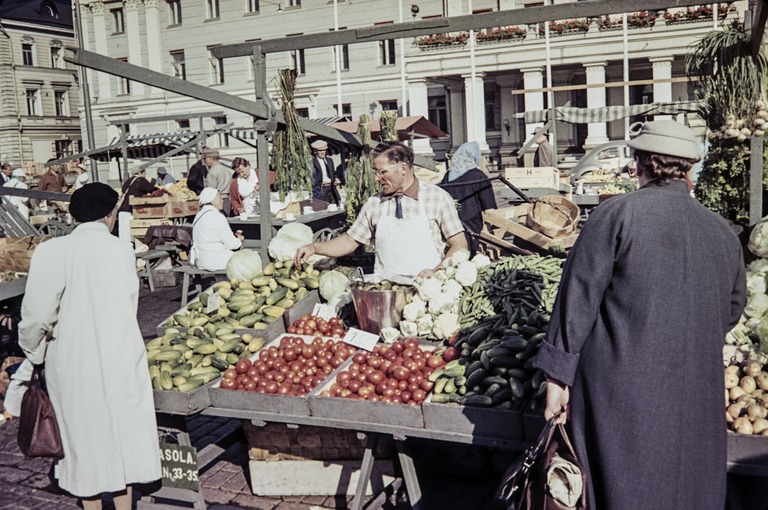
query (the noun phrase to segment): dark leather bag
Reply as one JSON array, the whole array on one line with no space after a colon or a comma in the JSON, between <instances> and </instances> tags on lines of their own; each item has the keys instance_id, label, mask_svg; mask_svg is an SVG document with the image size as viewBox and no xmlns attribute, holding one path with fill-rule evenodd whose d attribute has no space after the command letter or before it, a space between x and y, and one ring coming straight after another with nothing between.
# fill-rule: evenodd
<instances>
[{"instance_id":1,"label":"dark leather bag","mask_svg":"<svg viewBox=\"0 0 768 510\"><path fill-rule=\"evenodd\" d=\"M59 459L64 458L64 453L59 430L53 408L46 390L44 375L44 369L40 366L35 366L28 388L22 400L17 441L21 452L28 457L41 457Z\"/></svg>"},{"instance_id":2,"label":"dark leather bag","mask_svg":"<svg viewBox=\"0 0 768 510\"><path fill-rule=\"evenodd\" d=\"M537 441L505 471L496 494L496 501L499 507L508 510L587 510L586 489L586 477L574 451L563 425L553 423L555 417L547 421ZM552 497L547 488L547 471L556 453L563 459L576 465L581 470L582 492L576 507L567 506Z\"/></svg>"}]
</instances>

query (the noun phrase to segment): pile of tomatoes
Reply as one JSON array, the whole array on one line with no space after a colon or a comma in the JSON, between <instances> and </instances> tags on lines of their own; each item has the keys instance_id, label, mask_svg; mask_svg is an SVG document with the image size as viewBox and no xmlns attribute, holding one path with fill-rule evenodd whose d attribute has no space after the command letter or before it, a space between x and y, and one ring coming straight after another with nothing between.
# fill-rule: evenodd
<instances>
[{"instance_id":1,"label":"pile of tomatoes","mask_svg":"<svg viewBox=\"0 0 768 510\"><path fill-rule=\"evenodd\" d=\"M246 358L239 360L236 365L225 370L220 386L225 389L235 389L266 394L278 394L296 396L304 396L317 386L336 368L356 352L356 348L340 341L316 337L310 340L295 336L287 335L280 339L279 344L263 348L254 362Z\"/></svg>"},{"instance_id":2,"label":"pile of tomatoes","mask_svg":"<svg viewBox=\"0 0 768 510\"><path fill-rule=\"evenodd\" d=\"M295 321L292 325L287 327L287 333L291 334L317 336L321 336L337 338L343 338L347 332L343 325L342 320L338 317L332 317L328 320L308 314Z\"/></svg>"},{"instance_id":3,"label":"pile of tomatoes","mask_svg":"<svg viewBox=\"0 0 768 510\"><path fill-rule=\"evenodd\" d=\"M338 374L335 381L329 389L321 392L321 396L337 397L417 405L423 401L435 384L427 379L431 373L445 364L444 358L439 355L434 355L420 348L419 343L416 339L411 338L404 340L397 340L391 346L379 345L371 352L360 351L355 354L349 368Z\"/></svg>"}]
</instances>

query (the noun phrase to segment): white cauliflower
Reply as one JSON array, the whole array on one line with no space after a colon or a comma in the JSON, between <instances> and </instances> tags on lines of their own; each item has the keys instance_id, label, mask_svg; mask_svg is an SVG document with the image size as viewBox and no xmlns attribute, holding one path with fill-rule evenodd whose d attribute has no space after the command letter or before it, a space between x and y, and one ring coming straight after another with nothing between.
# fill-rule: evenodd
<instances>
[{"instance_id":1,"label":"white cauliflower","mask_svg":"<svg viewBox=\"0 0 768 510\"><path fill-rule=\"evenodd\" d=\"M418 336L428 336L432 333L433 325L433 318L430 314L426 314L418 321L417 326L417 330Z\"/></svg>"},{"instance_id":2,"label":"white cauliflower","mask_svg":"<svg viewBox=\"0 0 768 510\"><path fill-rule=\"evenodd\" d=\"M754 318L759 318L764 316L768 310L768 295L762 294L755 294L748 298L744 312L746 316Z\"/></svg>"},{"instance_id":3,"label":"white cauliflower","mask_svg":"<svg viewBox=\"0 0 768 510\"><path fill-rule=\"evenodd\" d=\"M403 318L409 321L418 321L424 314L426 310L426 303L422 300L415 296L414 300L410 303L406 305L403 310Z\"/></svg>"},{"instance_id":4,"label":"white cauliflower","mask_svg":"<svg viewBox=\"0 0 768 510\"><path fill-rule=\"evenodd\" d=\"M400 321L400 330L404 337L414 337L418 335L418 330L416 322L410 321L404 320L406 321Z\"/></svg>"},{"instance_id":5,"label":"white cauliflower","mask_svg":"<svg viewBox=\"0 0 768 510\"><path fill-rule=\"evenodd\" d=\"M451 264L456 267L460 266L463 263L469 261L470 257L470 254L468 250L462 250L464 249L458 251L453 254L450 260Z\"/></svg>"},{"instance_id":6,"label":"white cauliflower","mask_svg":"<svg viewBox=\"0 0 768 510\"><path fill-rule=\"evenodd\" d=\"M439 339L448 339L459 330L459 316L457 313L449 312L445 312L440 315L434 320L433 331L434 335Z\"/></svg>"},{"instance_id":7,"label":"white cauliflower","mask_svg":"<svg viewBox=\"0 0 768 510\"><path fill-rule=\"evenodd\" d=\"M754 261L747 266L747 274L759 273L763 273L768 272L768 259L761 258Z\"/></svg>"},{"instance_id":8,"label":"white cauliflower","mask_svg":"<svg viewBox=\"0 0 768 510\"><path fill-rule=\"evenodd\" d=\"M450 266L444 268L445 280L446 281L450 280L454 278L456 273L456 267L452 265L448 265Z\"/></svg>"},{"instance_id":9,"label":"white cauliflower","mask_svg":"<svg viewBox=\"0 0 768 510\"><path fill-rule=\"evenodd\" d=\"M487 266L491 264L491 261L489 257L483 254L477 254L472 260L473 264L479 269Z\"/></svg>"},{"instance_id":10,"label":"white cauliflower","mask_svg":"<svg viewBox=\"0 0 768 510\"><path fill-rule=\"evenodd\" d=\"M436 315L451 310L454 306L454 305L458 306L458 300L454 297L444 293L442 293L437 296L431 299L428 304L428 309L431 314Z\"/></svg>"},{"instance_id":11,"label":"white cauliflower","mask_svg":"<svg viewBox=\"0 0 768 510\"><path fill-rule=\"evenodd\" d=\"M425 279L417 279L416 283L416 287L422 300L427 302L442 293L442 282L436 278L427 278Z\"/></svg>"},{"instance_id":12,"label":"white cauliflower","mask_svg":"<svg viewBox=\"0 0 768 510\"><path fill-rule=\"evenodd\" d=\"M748 295L762 294L766 294L766 281L765 276L761 273L753 274L747 277L746 284L747 291Z\"/></svg>"},{"instance_id":13,"label":"white cauliflower","mask_svg":"<svg viewBox=\"0 0 768 510\"><path fill-rule=\"evenodd\" d=\"M443 286L443 293L449 295L452 300L458 300L463 292L463 288L461 284L455 280L448 280Z\"/></svg>"},{"instance_id":14,"label":"white cauliflower","mask_svg":"<svg viewBox=\"0 0 768 510\"><path fill-rule=\"evenodd\" d=\"M443 283L449 279L448 273L447 273L446 269L441 267L441 268L436 271L432 277L436 279Z\"/></svg>"},{"instance_id":15,"label":"white cauliflower","mask_svg":"<svg viewBox=\"0 0 768 510\"><path fill-rule=\"evenodd\" d=\"M472 263L468 261L464 261L456 268L455 280L463 286L470 286L474 284L477 279L478 271L477 267Z\"/></svg>"}]
</instances>

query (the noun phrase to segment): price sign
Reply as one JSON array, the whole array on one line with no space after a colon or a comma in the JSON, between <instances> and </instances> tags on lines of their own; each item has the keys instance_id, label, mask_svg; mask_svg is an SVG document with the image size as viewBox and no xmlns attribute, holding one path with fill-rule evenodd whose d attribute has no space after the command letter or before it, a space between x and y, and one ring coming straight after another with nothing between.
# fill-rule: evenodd
<instances>
[{"instance_id":1,"label":"price sign","mask_svg":"<svg viewBox=\"0 0 768 510\"><path fill-rule=\"evenodd\" d=\"M338 314L336 308L327 304L317 303L314 307L312 314L314 316L321 318L325 320L329 320Z\"/></svg>"},{"instance_id":2,"label":"price sign","mask_svg":"<svg viewBox=\"0 0 768 510\"><path fill-rule=\"evenodd\" d=\"M160 443L160 448L162 472L162 486L186 489L195 491L199 491L198 468L196 448L174 444Z\"/></svg>"},{"instance_id":3,"label":"price sign","mask_svg":"<svg viewBox=\"0 0 768 510\"><path fill-rule=\"evenodd\" d=\"M372 351L378 342L380 336L354 328L350 328L347 334L342 339L344 342L354 346L368 351Z\"/></svg>"},{"instance_id":4,"label":"price sign","mask_svg":"<svg viewBox=\"0 0 768 510\"><path fill-rule=\"evenodd\" d=\"M221 297L218 291L217 291L210 295L207 302L206 310L206 314L214 313L220 309L221 303Z\"/></svg>"}]
</instances>

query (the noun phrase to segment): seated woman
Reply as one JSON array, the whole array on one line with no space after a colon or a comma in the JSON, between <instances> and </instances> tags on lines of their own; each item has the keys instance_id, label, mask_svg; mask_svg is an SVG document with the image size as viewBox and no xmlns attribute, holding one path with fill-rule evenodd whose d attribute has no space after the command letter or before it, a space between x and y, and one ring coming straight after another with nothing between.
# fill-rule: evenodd
<instances>
[{"instance_id":1,"label":"seated woman","mask_svg":"<svg viewBox=\"0 0 768 510\"><path fill-rule=\"evenodd\" d=\"M237 231L233 235L226 217L221 213L223 206L223 200L219 192L213 188L204 188L199 197L201 208L196 215L193 222L192 245L190 256L190 263L201 269L212 271L225 269L228 261L235 251L241 248L244 238L241 231Z\"/></svg>"}]
</instances>

